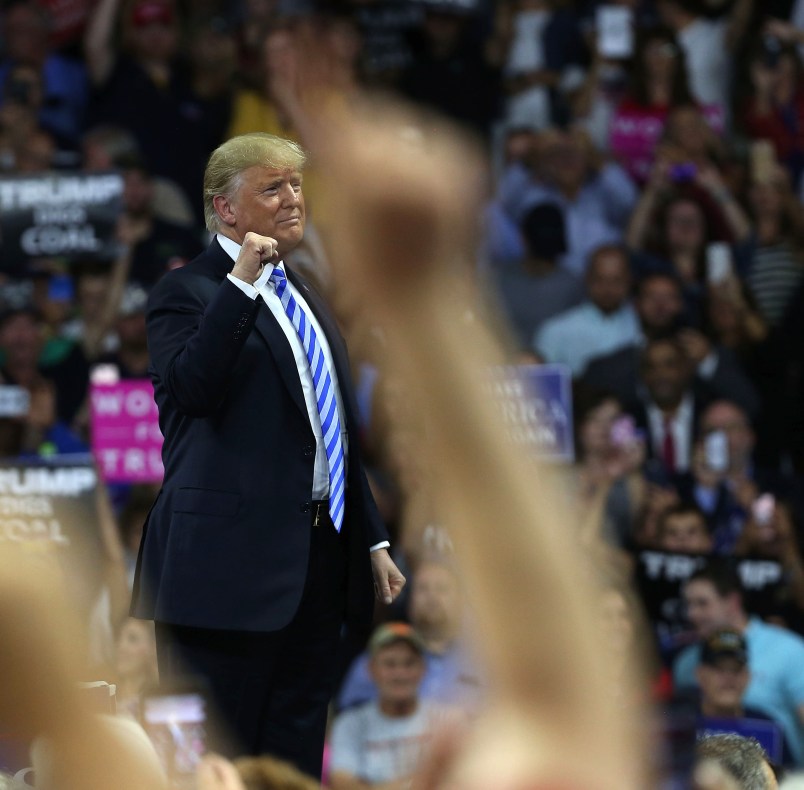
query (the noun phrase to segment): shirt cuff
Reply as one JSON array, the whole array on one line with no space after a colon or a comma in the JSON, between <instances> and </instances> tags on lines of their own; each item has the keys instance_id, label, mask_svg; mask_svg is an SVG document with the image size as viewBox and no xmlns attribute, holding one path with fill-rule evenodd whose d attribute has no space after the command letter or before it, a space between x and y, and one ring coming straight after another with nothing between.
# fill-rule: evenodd
<instances>
[{"instance_id":1,"label":"shirt cuff","mask_svg":"<svg viewBox=\"0 0 804 790\"><path fill-rule=\"evenodd\" d=\"M246 295L253 300L255 300L259 292L254 286L233 276L231 273L227 274L227 278L241 290Z\"/></svg>"},{"instance_id":2,"label":"shirt cuff","mask_svg":"<svg viewBox=\"0 0 804 790\"><path fill-rule=\"evenodd\" d=\"M711 379L714 375L718 366L719 358L717 352L712 351L698 364L697 372L700 377L707 380Z\"/></svg>"},{"instance_id":3,"label":"shirt cuff","mask_svg":"<svg viewBox=\"0 0 804 790\"><path fill-rule=\"evenodd\" d=\"M382 541L370 547L370 552L378 551L377 550L390 547L390 543L386 540L387 541Z\"/></svg>"}]
</instances>

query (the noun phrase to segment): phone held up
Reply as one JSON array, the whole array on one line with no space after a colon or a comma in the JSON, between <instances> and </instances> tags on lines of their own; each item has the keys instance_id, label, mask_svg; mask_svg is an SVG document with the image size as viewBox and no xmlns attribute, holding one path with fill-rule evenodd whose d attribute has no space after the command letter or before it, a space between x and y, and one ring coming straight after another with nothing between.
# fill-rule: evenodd
<instances>
[{"instance_id":1,"label":"phone held up","mask_svg":"<svg viewBox=\"0 0 804 790\"><path fill-rule=\"evenodd\" d=\"M208 696L201 682L188 678L173 683L168 687L151 689L146 693L142 708L142 724L156 750L172 788L183 790L195 787L195 774L202 757L207 753L210 731Z\"/></svg>"},{"instance_id":2,"label":"phone held up","mask_svg":"<svg viewBox=\"0 0 804 790\"><path fill-rule=\"evenodd\" d=\"M713 472L722 473L727 472L729 465L729 458L728 437L724 431L712 431L705 436L704 441L704 454L706 466Z\"/></svg>"}]
</instances>

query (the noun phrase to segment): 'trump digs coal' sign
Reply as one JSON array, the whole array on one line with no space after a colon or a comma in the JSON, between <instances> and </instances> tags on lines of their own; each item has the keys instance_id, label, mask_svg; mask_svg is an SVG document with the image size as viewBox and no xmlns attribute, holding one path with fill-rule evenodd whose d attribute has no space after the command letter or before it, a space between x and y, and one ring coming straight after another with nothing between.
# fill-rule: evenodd
<instances>
[{"instance_id":1,"label":"'trump digs coal' sign","mask_svg":"<svg viewBox=\"0 0 804 790\"><path fill-rule=\"evenodd\" d=\"M92 448L102 475L107 482L141 483L161 482L164 472L161 457L163 438L158 425L158 411L154 400L152 383L146 379L121 381L111 384L93 383L91 387L91 410Z\"/></svg>"},{"instance_id":2,"label":"'trump digs coal' sign","mask_svg":"<svg viewBox=\"0 0 804 790\"><path fill-rule=\"evenodd\" d=\"M122 205L123 177L116 173L75 173L52 173L0 178L0 248L3 270L21 268L26 259L44 257L75 257L101 259L115 258L114 230Z\"/></svg>"},{"instance_id":3,"label":"'trump digs coal' sign","mask_svg":"<svg viewBox=\"0 0 804 790\"><path fill-rule=\"evenodd\" d=\"M89 456L54 456L53 458L31 461L0 461L0 552L6 554L13 549L21 550L26 556L55 564L47 566L60 568L72 591L80 596L81 601L88 606L99 579L100 540L96 504L97 475Z\"/></svg>"}]
</instances>

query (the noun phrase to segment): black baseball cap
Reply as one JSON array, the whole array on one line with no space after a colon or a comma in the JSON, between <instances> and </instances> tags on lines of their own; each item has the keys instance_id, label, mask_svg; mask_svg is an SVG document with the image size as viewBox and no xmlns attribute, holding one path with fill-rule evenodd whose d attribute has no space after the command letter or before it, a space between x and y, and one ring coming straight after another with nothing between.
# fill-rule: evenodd
<instances>
[{"instance_id":1,"label":"black baseball cap","mask_svg":"<svg viewBox=\"0 0 804 790\"><path fill-rule=\"evenodd\" d=\"M748 664L747 642L739 632L728 629L723 629L715 632L706 638L702 644L700 662L709 665L715 665L722 659L726 658L736 661L744 667Z\"/></svg>"}]
</instances>

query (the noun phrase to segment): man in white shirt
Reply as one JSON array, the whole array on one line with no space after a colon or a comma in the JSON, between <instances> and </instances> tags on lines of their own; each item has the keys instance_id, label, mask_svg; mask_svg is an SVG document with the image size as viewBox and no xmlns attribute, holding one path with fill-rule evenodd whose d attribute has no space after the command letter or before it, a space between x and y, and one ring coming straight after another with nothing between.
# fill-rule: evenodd
<instances>
[{"instance_id":1,"label":"man in white shirt","mask_svg":"<svg viewBox=\"0 0 804 790\"><path fill-rule=\"evenodd\" d=\"M401 622L381 624L369 642L370 670L378 691L377 699L342 713L336 720L332 731L331 786L334 790L349 790L376 785L400 787L414 775L437 718L445 713L432 702L420 698L419 690L425 671L424 648L413 627Z\"/></svg>"}]
</instances>

